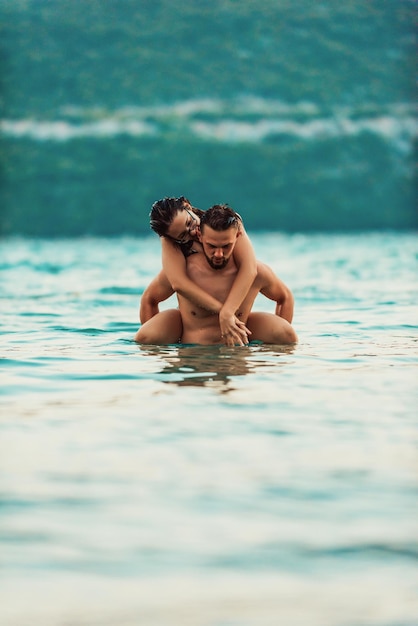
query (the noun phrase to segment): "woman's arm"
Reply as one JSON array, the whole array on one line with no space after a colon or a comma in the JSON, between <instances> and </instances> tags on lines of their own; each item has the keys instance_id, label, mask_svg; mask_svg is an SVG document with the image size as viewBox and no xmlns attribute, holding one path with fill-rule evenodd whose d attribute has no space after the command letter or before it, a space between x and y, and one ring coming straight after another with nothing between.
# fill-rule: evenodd
<instances>
[{"instance_id":1,"label":"woman's arm","mask_svg":"<svg viewBox=\"0 0 418 626\"><path fill-rule=\"evenodd\" d=\"M219 314L221 334L226 336L230 331L230 327L234 324L233 319L239 307L244 300L257 274L257 263L252 244L242 224L241 225L241 236L238 237L234 250L234 259L238 267L238 272L227 299L224 304Z\"/></svg>"},{"instance_id":2,"label":"woman's arm","mask_svg":"<svg viewBox=\"0 0 418 626\"><path fill-rule=\"evenodd\" d=\"M182 295L199 307L203 308L213 313L219 313L222 307L222 303L208 294L191 280L187 274L186 267L186 260L181 250L165 238L161 236L162 252L162 259L163 269L174 291Z\"/></svg>"}]
</instances>

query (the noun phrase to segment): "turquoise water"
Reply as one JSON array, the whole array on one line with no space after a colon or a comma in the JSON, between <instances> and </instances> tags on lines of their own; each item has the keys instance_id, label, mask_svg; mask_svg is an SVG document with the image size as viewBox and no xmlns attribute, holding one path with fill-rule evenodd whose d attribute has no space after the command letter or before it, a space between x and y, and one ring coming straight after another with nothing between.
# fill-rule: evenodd
<instances>
[{"instance_id":1,"label":"turquoise water","mask_svg":"<svg viewBox=\"0 0 418 626\"><path fill-rule=\"evenodd\" d=\"M210 626L308 625L313 626L403 626L415 624L418 613L417 454L417 240L413 234L296 235L252 233L258 257L269 263L294 292L296 303L294 325L301 340L294 349L260 345L241 348L209 347L139 347L130 340L137 328L139 296L161 263L157 237L66 240L4 239L0 248L1 347L0 444L1 484L0 559L0 619L9 626L177 625ZM260 297L255 308L273 311L273 303Z\"/></svg>"}]
</instances>

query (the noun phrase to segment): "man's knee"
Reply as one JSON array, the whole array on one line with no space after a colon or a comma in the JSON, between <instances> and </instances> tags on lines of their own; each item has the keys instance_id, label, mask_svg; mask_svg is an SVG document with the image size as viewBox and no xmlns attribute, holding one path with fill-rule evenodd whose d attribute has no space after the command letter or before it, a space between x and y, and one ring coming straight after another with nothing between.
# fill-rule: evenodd
<instances>
[{"instance_id":1,"label":"man's knee","mask_svg":"<svg viewBox=\"0 0 418 626\"><path fill-rule=\"evenodd\" d=\"M139 329L134 337L134 341L141 344L154 345L166 345L179 342L182 332L182 325L180 313L177 309L171 309L159 313L143 324Z\"/></svg>"},{"instance_id":2,"label":"man's knee","mask_svg":"<svg viewBox=\"0 0 418 626\"><path fill-rule=\"evenodd\" d=\"M298 339L294 329L288 321L276 315L270 313L252 312L248 318L247 323L247 327L251 330L252 334L250 340L261 341L268 344L285 345L297 343Z\"/></svg>"},{"instance_id":3,"label":"man's knee","mask_svg":"<svg viewBox=\"0 0 418 626\"><path fill-rule=\"evenodd\" d=\"M298 339L297 335L293 328L290 324L285 325L279 334L279 335L277 343L288 344L292 344L297 343Z\"/></svg>"},{"instance_id":4,"label":"man's knee","mask_svg":"<svg viewBox=\"0 0 418 626\"><path fill-rule=\"evenodd\" d=\"M137 343L142 344L146 344L150 345L154 343L155 343L155 338L154 338L145 330L144 330L142 326L137 332L134 337L134 341Z\"/></svg>"}]
</instances>

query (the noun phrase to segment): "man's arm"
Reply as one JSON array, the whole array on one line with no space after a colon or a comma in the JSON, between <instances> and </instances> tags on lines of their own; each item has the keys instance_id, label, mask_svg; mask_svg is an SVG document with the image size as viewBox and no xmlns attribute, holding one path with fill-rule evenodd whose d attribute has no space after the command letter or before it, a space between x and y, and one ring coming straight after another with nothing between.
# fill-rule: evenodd
<instances>
[{"instance_id":1,"label":"man's arm","mask_svg":"<svg viewBox=\"0 0 418 626\"><path fill-rule=\"evenodd\" d=\"M174 292L174 291L167 278L163 270L161 270L159 274L155 277L147 288L146 288L141 297L139 314L141 325L146 322L159 312L159 303L169 298Z\"/></svg>"},{"instance_id":2,"label":"man's arm","mask_svg":"<svg viewBox=\"0 0 418 626\"><path fill-rule=\"evenodd\" d=\"M270 267L263 263L259 262L258 265L258 276L261 284L260 291L266 297L276 302L275 314L285 319L290 323L292 322L294 310L294 300L293 295L289 288L278 278Z\"/></svg>"}]
</instances>

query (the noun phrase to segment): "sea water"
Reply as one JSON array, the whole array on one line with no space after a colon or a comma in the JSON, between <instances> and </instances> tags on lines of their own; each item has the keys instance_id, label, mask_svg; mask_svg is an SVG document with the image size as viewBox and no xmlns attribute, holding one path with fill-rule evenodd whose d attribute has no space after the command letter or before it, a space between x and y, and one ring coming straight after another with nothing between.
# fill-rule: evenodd
<instances>
[{"instance_id":1,"label":"sea water","mask_svg":"<svg viewBox=\"0 0 418 626\"><path fill-rule=\"evenodd\" d=\"M417 327L417 242L415 234L298 235L252 233L255 251L291 288L295 297L294 325L300 342L292 347L253 345L247 347L139 346L131 340L138 327L139 296L160 267L160 246L156 237L60 240L2 239L0 246L1 351L0 486L0 618L6 626L134 626L251 626L267 625L352 626L410 626L418 620ZM274 304L259 295L254 308L274 312ZM177 306L173 297L161 307Z\"/></svg>"}]
</instances>

